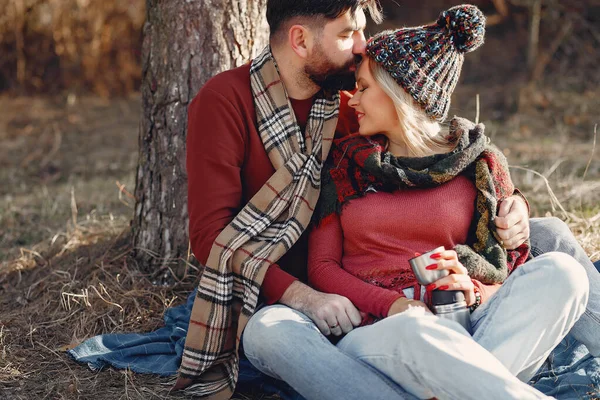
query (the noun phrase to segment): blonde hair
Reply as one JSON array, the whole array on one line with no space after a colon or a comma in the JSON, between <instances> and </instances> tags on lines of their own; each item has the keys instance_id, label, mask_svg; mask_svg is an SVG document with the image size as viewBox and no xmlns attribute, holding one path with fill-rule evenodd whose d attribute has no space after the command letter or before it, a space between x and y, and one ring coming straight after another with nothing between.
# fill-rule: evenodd
<instances>
[{"instance_id":1,"label":"blonde hair","mask_svg":"<svg viewBox=\"0 0 600 400\"><path fill-rule=\"evenodd\" d=\"M410 157L421 157L437 153L445 153L451 150L455 147L455 143L450 141L443 135L441 125L437 122L430 119L422 108L391 76L387 71L376 62L369 58L369 67L374 78L378 83L382 89L392 100L396 108L404 142Z\"/></svg>"}]
</instances>

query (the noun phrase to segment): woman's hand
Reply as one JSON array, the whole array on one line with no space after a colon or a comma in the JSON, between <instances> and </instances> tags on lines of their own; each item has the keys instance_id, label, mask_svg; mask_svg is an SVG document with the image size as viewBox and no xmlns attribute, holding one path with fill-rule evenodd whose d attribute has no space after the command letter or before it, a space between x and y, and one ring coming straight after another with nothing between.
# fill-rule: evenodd
<instances>
[{"instance_id":1,"label":"woman's hand","mask_svg":"<svg viewBox=\"0 0 600 400\"><path fill-rule=\"evenodd\" d=\"M405 297L402 297L393 302L388 312L388 317L393 315L398 314L407 310L409 306L416 307L420 307L424 308L427 312L431 313L431 312L425 303L421 302L421 301L409 299Z\"/></svg>"},{"instance_id":2,"label":"woman's hand","mask_svg":"<svg viewBox=\"0 0 600 400\"><path fill-rule=\"evenodd\" d=\"M447 269L451 274L434 282L427 286L428 290L438 289L441 290L458 290L463 291L467 305L470 306L475 303L474 285L466 269L458 259L457 253L453 250L448 250L431 255L430 258L438 260L436 264L429 265L426 269L434 270Z\"/></svg>"}]
</instances>

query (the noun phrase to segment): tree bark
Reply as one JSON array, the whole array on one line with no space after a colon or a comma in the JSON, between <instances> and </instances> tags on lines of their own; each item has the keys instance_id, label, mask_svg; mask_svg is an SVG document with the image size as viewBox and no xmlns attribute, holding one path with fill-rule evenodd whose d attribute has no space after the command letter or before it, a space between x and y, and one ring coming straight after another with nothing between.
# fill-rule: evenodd
<instances>
[{"instance_id":1,"label":"tree bark","mask_svg":"<svg viewBox=\"0 0 600 400\"><path fill-rule=\"evenodd\" d=\"M142 61L142 113L139 135L139 160L137 169L135 194L136 198L135 214L132 223L134 254L140 263L140 269L146 272L154 272L178 259L185 258L189 253L187 198L187 180L185 166L187 111L188 104L205 82L217 73L244 64L260 51L268 41L268 29L265 16L266 0L195 0L179 1L147 0L147 18L143 32Z\"/></svg>"}]
</instances>

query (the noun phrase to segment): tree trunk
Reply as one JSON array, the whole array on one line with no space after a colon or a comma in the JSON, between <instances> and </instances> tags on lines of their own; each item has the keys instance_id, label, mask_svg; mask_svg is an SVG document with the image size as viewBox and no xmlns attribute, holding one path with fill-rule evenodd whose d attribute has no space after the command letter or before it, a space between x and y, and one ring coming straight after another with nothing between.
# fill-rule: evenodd
<instances>
[{"instance_id":1,"label":"tree trunk","mask_svg":"<svg viewBox=\"0 0 600 400\"><path fill-rule=\"evenodd\" d=\"M266 45L268 38L268 29L265 16L266 0L198 0L176 1L147 0L147 18L143 32L142 63L142 113L139 136L139 159L136 178L136 204L134 218L132 222L134 251L143 271L154 272L178 259L187 257L189 250L187 200L187 180L185 166L187 111L188 104L203 84L217 73L243 64L251 59Z\"/></svg>"}]
</instances>

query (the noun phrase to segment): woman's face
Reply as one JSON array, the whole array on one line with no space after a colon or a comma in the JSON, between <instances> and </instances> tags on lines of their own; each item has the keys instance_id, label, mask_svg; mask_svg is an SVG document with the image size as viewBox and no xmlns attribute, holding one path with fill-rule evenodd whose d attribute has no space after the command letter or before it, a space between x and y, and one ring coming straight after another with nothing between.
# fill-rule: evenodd
<instances>
[{"instance_id":1,"label":"woman's face","mask_svg":"<svg viewBox=\"0 0 600 400\"><path fill-rule=\"evenodd\" d=\"M383 90L373 76L368 63L372 62L368 58L364 58L358 70L357 77L357 83L358 89L348 104L355 110L358 120L360 126L359 131L360 135L369 136L380 133L390 137L394 132L398 130L399 124L398 115L394 104L392 100Z\"/></svg>"}]
</instances>

